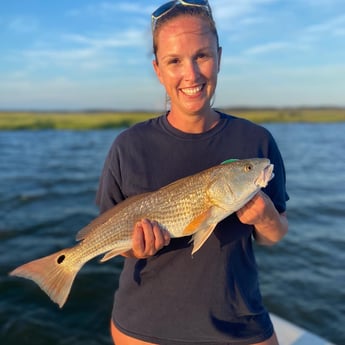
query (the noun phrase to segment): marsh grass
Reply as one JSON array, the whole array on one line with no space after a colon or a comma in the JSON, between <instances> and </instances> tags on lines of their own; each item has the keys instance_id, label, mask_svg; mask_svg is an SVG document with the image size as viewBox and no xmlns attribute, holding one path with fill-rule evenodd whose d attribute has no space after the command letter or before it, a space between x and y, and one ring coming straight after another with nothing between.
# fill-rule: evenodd
<instances>
[{"instance_id":1,"label":"marsh grass","mask_svg":"<svg viewBox=\"0 0 345 345\"><path fill-rule=\"evenodd\" d=\"M91 113L87 112L83 113L71 112L52 113L34 112L0 112L0 130L33 130L50 129L63 130L61 129L74 130L105 129L112 128L126 127L154 116L152 113L123 113L99 112Z\"/></svg>"},{"instance_id":2,"label":"marsh grass","mask_svg":"<svg viewBox=\"0 0 345 345\"><path fill-rule=\"evenodd\" d=\"M127 127L136 123L159 115L158 113L144 112L43 112L6 112L0 112L0 130L40 130L44 129L71 130L106 129L113 128ZM287 109L227 109L222 111L241 117L245 118L257 123L284 122L306 122L311 123L324 122L340 122L345 121L345 109L339 108L315 108L311 109L303 108L289 108Z\"/></svg>"},{"instance_id":3,"label":"marsh grass","mask_svg":"<svg viewBox=\"0 0 345 345\"><path fill-rule=\"evenodd\" d=\"M341 122L345 121L345 108L284 108L280 109L239 109L229 110L225 111L240 117L246 118L257 123L268 123L272 122L291 123L295 122L300 123L328 123Z\"/></svg>"}]
</instances>

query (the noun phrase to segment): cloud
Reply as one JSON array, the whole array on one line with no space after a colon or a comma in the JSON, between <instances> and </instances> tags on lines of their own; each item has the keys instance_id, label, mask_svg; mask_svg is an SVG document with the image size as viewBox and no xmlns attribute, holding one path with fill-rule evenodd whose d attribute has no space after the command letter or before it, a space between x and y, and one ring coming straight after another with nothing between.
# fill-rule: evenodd
<instances>
[{"instance_id":1,"label":"cloud","mask_svg":"<svg viewBox=\"0 0 345 345\"><path fill-rule=\"evenodd\" d=\"M36 80L29 78L7 78L5 85L0 85L0 108L9 108L14 107L18 109L25 108L23 109L32 108L36 109L45 108L49 108L51 104L58 108L59 104L64 103L62 102L68 103L74 100L75 94L80 86L75 82L64 77L58 77L47 80ZM63 105L59 107L63 108Z\"/></svg>"},{"instance_id":2,"label":"cloud","mask_svg":"<svg viewBox=\"0 0 345 345\"><path fill-rule=\"evenodd\" d=\"M251 62L245 57L241 56L223 56L221 60L221 66L224 65L239 66L243 66Z\"/></svg>"},{"instance_id":3,"label":"cloud","mask_svg":"<svg viewBox=\"0 0 345 345\"><path fill-rule=\"evenodd\" d=\"M328 20L318 24L310 26L306 30L307 33L316 35L323 34L329 34L334 36L343 35L345 34L345 15L341 15Z\"/></svg>"},{"instance_id":4,"label":"cloud","mask_svg":"<svg viewBox=\"0 0 345 345\"><path fill-rule=\"evenodd\" d=\"M345 33L345 15L340 15L329 18L312 25L304 23L301 25L297 25L293 30L292 28L282 34L282 39L267 42L260 44L255 44L243 49L241 56L244 58L248 58L252 56L256 56L275 53L280 53L289 51L291 53L312 53L320 50L320 42L327 40L327 45L336 44L333 49L337 50L341 50L337 43L339 39L342 40ZM252 18L249 16L237 21L237 26L240 26L242 22L246 24L246 18ZM266 32L262 25L254 32L261 32L258 30L262 29L264 33ZM268 35L267 38L273 38L273 35ZM255 20L252 24L255 25ZM247 34L251 37L250 33ZM334 40L331 42L332 37ZM267 36L263 36L264 39ZM248 44L250 41L248 38Z\"/></svg>"},{"instance_id":5,"label":"cloud","mask_svg":"<svg viewBox=\"0 0 345 345\"><path fill-rule=\"evenodd\" d=\"M154 10L152 6L147 6L143 5L143 2L138 3L140 2L135 3L134 1L130 2L126 1L128 2L112 3L104 2L99 5L102 10L118 12L133 13L137 14L150 13Z\"/></svg>"},{"instance_id":6,"label":"cloud","mask_svg":"<svg viewBox=\"0 0 345 345\"><path fill-rule=\"evenodd\" d=\"M303 3L311 7L317 7L324 8L326 9L331 7L336 8L338 8L345 4L343 0L304 0ZM301 0L295 0L299 5L300 1Z\"/></svg>"},{"instance_id":7,"label":"cloud","mask_svg":"<svg viewBox=\"0 0 345 345\"><path fill-rule=\"evenodd\" d=\"M164 91L158 83L153 83L151 79L143 78L138 79L135 75L129 83L132 92L128 92L128 87L119 87L119 82L115 79L106 81L93 80L85 81L81 83L74 78L57 76L49 79L41 79L37 80L29 78L15 76L13 79L10 75L4 82L0 84L0 108L31 109L71 109L103 108L126 109L130 110L137 109L162 109L164 102ZM136 102L133 102L133 94L136 95Z\"/></svg>"},{"instance_id":8,"label":"cloud","mask_svg":"<svg viewBox=\"0 0 345 345\"><path fill-rule=\"evenodd\" d=\"M143 5L143 2L136 2L132 1L130 2L100 2L96 4L93 4L78 8L73 9L67 12L67 15L74 16L98 16L107 17L117 15L120 13L129 14L143 14L147 13L148 14L153 11L154 7L145 5Z\"/></svg>"},{"instance_id":9,"label":"cloud","mask_svg":"<svg viewBox=\"0 0 345 345\"><path fill-rule=\"evenodd\" d=\"M143 41L144 37L143 32L139 30L129 29L128 30L114 33L116 34L98 35L89 36L78 34L65 34L64 38L71 42L85 45L97 48L109 48L131 46L136 47L140 46Z\"/></svg>"},{"instance_id":10,"label":"cloud","mask_svg":"<svg viewBox=\"0 0 345 345\"><path fill-rule=\"evenodd\" d=\"M19 55L25 63L26 66L30 66L31 70L42 70L52 66L64 68L73 68L74 71L82 70L104 70L110 67L113 69L124 57L128 52L128 48L133 50L142 49L145 41L143 32L138 30L129 30L112 34L97 34L92 35L72 34L63 34L52 42L48 39L40 44L38 48L33 46L29 49L23 50ZM129 59L123 61L122 65L129 63ZM136 59L137 63L141 62ZM132 59L130 63L133 64ZM130 55L135 56L135 54Z\"/></svg>"},{"instance_id":11,"label":"cloud","mask_svg":"<svg viewBox=\"0 0 345 345\"><path fill-rule=\"evenodd\" d=\"M324 104L345 105L343 98L343 92L345 85L343 77L345 70L344 64L329 64L321 66L320 65L288 66L281 67L269 65L257 67L257 65L252 66L248 65L240 74L233 73L223 74L220 81L217 93L217 106L242 105L263 106L272 105L279 106L314 105L318 106Z\"/></svg>"},{"instance_id":12,"label":"cloud","mask_svg":"<svg viewBox=\"0 0 345 345\"><path fill-rule=\"evenodd\" d=\"M72 49L68 50L56 49L34 49L28 50L23 52L23 55L28 58L51 60L54 60L62 62L67 60L72 61L88 58L94 55L95 51L91 49Z\"/></svg>"},{"instance_id":13,"label":"cloud","mask_svg":"<svg viewBox=\"0 0 345 345\"><path fill-rule=\"evenodd\" d=\"M212 3L213 12L214 12L216 20L221 20L222 22L226 19L230 19L241 18L247 15L255 12L264 5L268 5L276 2L278 0L244 0L233 2L235 1L221 0L214 0Z\"/></svg>"},{"instance_id":14,"label":"cloud","mask_svg":"<svg viewBox=\"0 0 345 345\"><path fill-rule=\"evenodd\" d=\"M87 75L85 72L89 73L93 71L101 73L107 69L113 71L121 59L115 55L107 54L97 49L91 48L57 49L35 49L27 50L22 52L22 59L24 62L24 67L32 76L36 74L41 75L47 75L51 76L58 75L71 75L77 80L80 76Z\"/></svg>"},{"instance_id":15,"label":"cloud","mask_svg":"<svg viewBox=\"0 0 345 345\"><path fill-rule=\"evenodd\" d=\"M268 43L254 46L244 51L244 54L249 55L255 55L262 54L271 53L275 51L280 51L285 50L291 47L290 43L286 42L270 42L272 43Z\"/></svg>"},{"instance_id":16,"label":"cloud","mask_svg":"<svg viewBox=\"0 0 345 345\"><path fill-rule=\"evenodd\" d=\"M39 25L37 19L33 17L27 16L18 16L16 17L11 19L8 24L8 29L11 31L18 33L31 33L38 30Z\"/></svg>"}]
</instances>

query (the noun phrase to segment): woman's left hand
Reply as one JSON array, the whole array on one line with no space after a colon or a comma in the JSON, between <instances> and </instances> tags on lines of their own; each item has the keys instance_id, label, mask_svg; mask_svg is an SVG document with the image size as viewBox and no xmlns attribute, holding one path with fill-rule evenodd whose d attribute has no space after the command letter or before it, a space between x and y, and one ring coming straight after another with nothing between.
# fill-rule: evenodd
<instances>
[{"instance_id":1,"label":"woman's left hand","mask_svg":"<svg viewBox=\"0 0 345 345\"><path fill-rule=\"evenodd\" d=\"M254 225L263 221L267 217L271 218L273 213L277 212L270 198L263 192L259 191L247 204L237 211L237 215L240 221L245 224Z\"/></svg>"},{"instance_id":2,"label":"woman's left hand","mask_svg":"<svg viewBox=\"0 0 345 345\"><path fill-rule=\"evenodd\" d=\"M253 225L255 228L254 238L261 244L271 245L277 242L287 233L288 227L286 212L279 214L270 198L263 191L259 191L251 200L236 213L240 221L245 224Z\"/></svg>"}]
</instances>

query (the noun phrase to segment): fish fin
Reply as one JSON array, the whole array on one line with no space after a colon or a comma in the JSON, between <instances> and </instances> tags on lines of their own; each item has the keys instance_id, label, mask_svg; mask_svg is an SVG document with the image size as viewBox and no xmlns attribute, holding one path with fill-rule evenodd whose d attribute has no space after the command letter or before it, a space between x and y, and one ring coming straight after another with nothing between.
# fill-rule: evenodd
<instances>
[{"instance_id":1,"label":"fish fin","mask_svg":"<svg viewBox=\"0 0 345 345\"><path fill-rule=\"evenodd\" d=\"M16 276L33 280L51 299L53 301L58 304L60 308L65 304L71 289L74 280L78 272L83 264L71 266L65 263L68 252L72 249L65 249L48 256L29 262L17 268L8 274L12 276Z\"/></svg>"},{"instance_id":2,"label":"fish fin","mask_svg":"<svg viewBox=\"0 0 345 345\"><path fill-rule=\"evenodd\" d=\"M208 218L210 214L209 211L210 210L207 210L193 219L192 222L190 222L182 232L183 236L186 236L191 235L196 232Z\"/></svg>"},{"instance_id":3,"label":"fish fin","mask_svg":"<svg viewBox=\"0 0 345 345\"><path fill-rule=\"evenodd\" d=\"M192 255L197 252L209 237L215 228L217 224L218 223L214 224L211 224L210 226L199 229L192 237L191 243L192 242L193 242L193 246Z\"/></svg>"},{"instance_id":4,"label":"fish fin","mask_svg":"<svg viewBox=\"0 0 345 345\"><path fill-rule=\"evenodd\" d=\"M102 263L111 259L112 258L122 254L127 251L131 249L132 248L127 246L129 245L127 245L120 248L118 246L117 248L110 251L105 254L100 260Z\"/></svg>"},{"instance_id":5,"label":"fish fin","mask_svg":"<svg viewBox=\"0 0 345 345\"><path fill-rule=\"evenodd\" d=\"M132 196L117 204L100 215L79 231L76 236L76 240L79 241L84 240L87 235L94 231L101 226L109 222L113 216L114 216L133 203L145 198L145 197L151 193L145 193L133 196Z\"/></svg>"},{"instance_id":6,"label":"fish fin","mask_svg":"<svg viewBox=\"0 0 345 345\"><path fill-rule=\"evenodd\" d=\"M90 234L90 233L107 222L113 214L114 212L112 207L111 209L105 212L96 218L87 225L77 232L76 239L78 241L84 240L86 236Z\"/></svg>"}]
</instances>

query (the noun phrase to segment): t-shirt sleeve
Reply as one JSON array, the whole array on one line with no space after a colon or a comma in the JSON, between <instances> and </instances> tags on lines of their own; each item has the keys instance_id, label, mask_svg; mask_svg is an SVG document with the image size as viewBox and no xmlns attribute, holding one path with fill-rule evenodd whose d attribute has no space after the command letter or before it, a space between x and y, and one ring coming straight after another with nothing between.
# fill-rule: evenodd
<instances>
[{"instance_id":1,"label":"t-shirt sleeve","mask_svg":"<svg viewBox=\"0 0 345 345\"><path fill-rule=\"evenodd\" d=\"M121 180L119 164L119 159L117 153L117 145L115 141L110 149L105 161L100 179L98 188L96 196L96 203L99 208L101 214L125 199L122 193L121 188Z\"/></svg>"},{"instance_id":2,"label":"t-shirt sleeve","mask_svg":"<svg viewBox=\"0 0 345 345\"><path fill-rule=\"evenodd\" d=\"M286 212L286 203L289 199L289 196L286 190L286 175L284 163L280 152L275 140L271 134L270 139L268 157L273 165L274 163L274 178L269 182L267 186L263 191L270 196L270 197L279 213Z\"/></svg>"}]
</instances>

